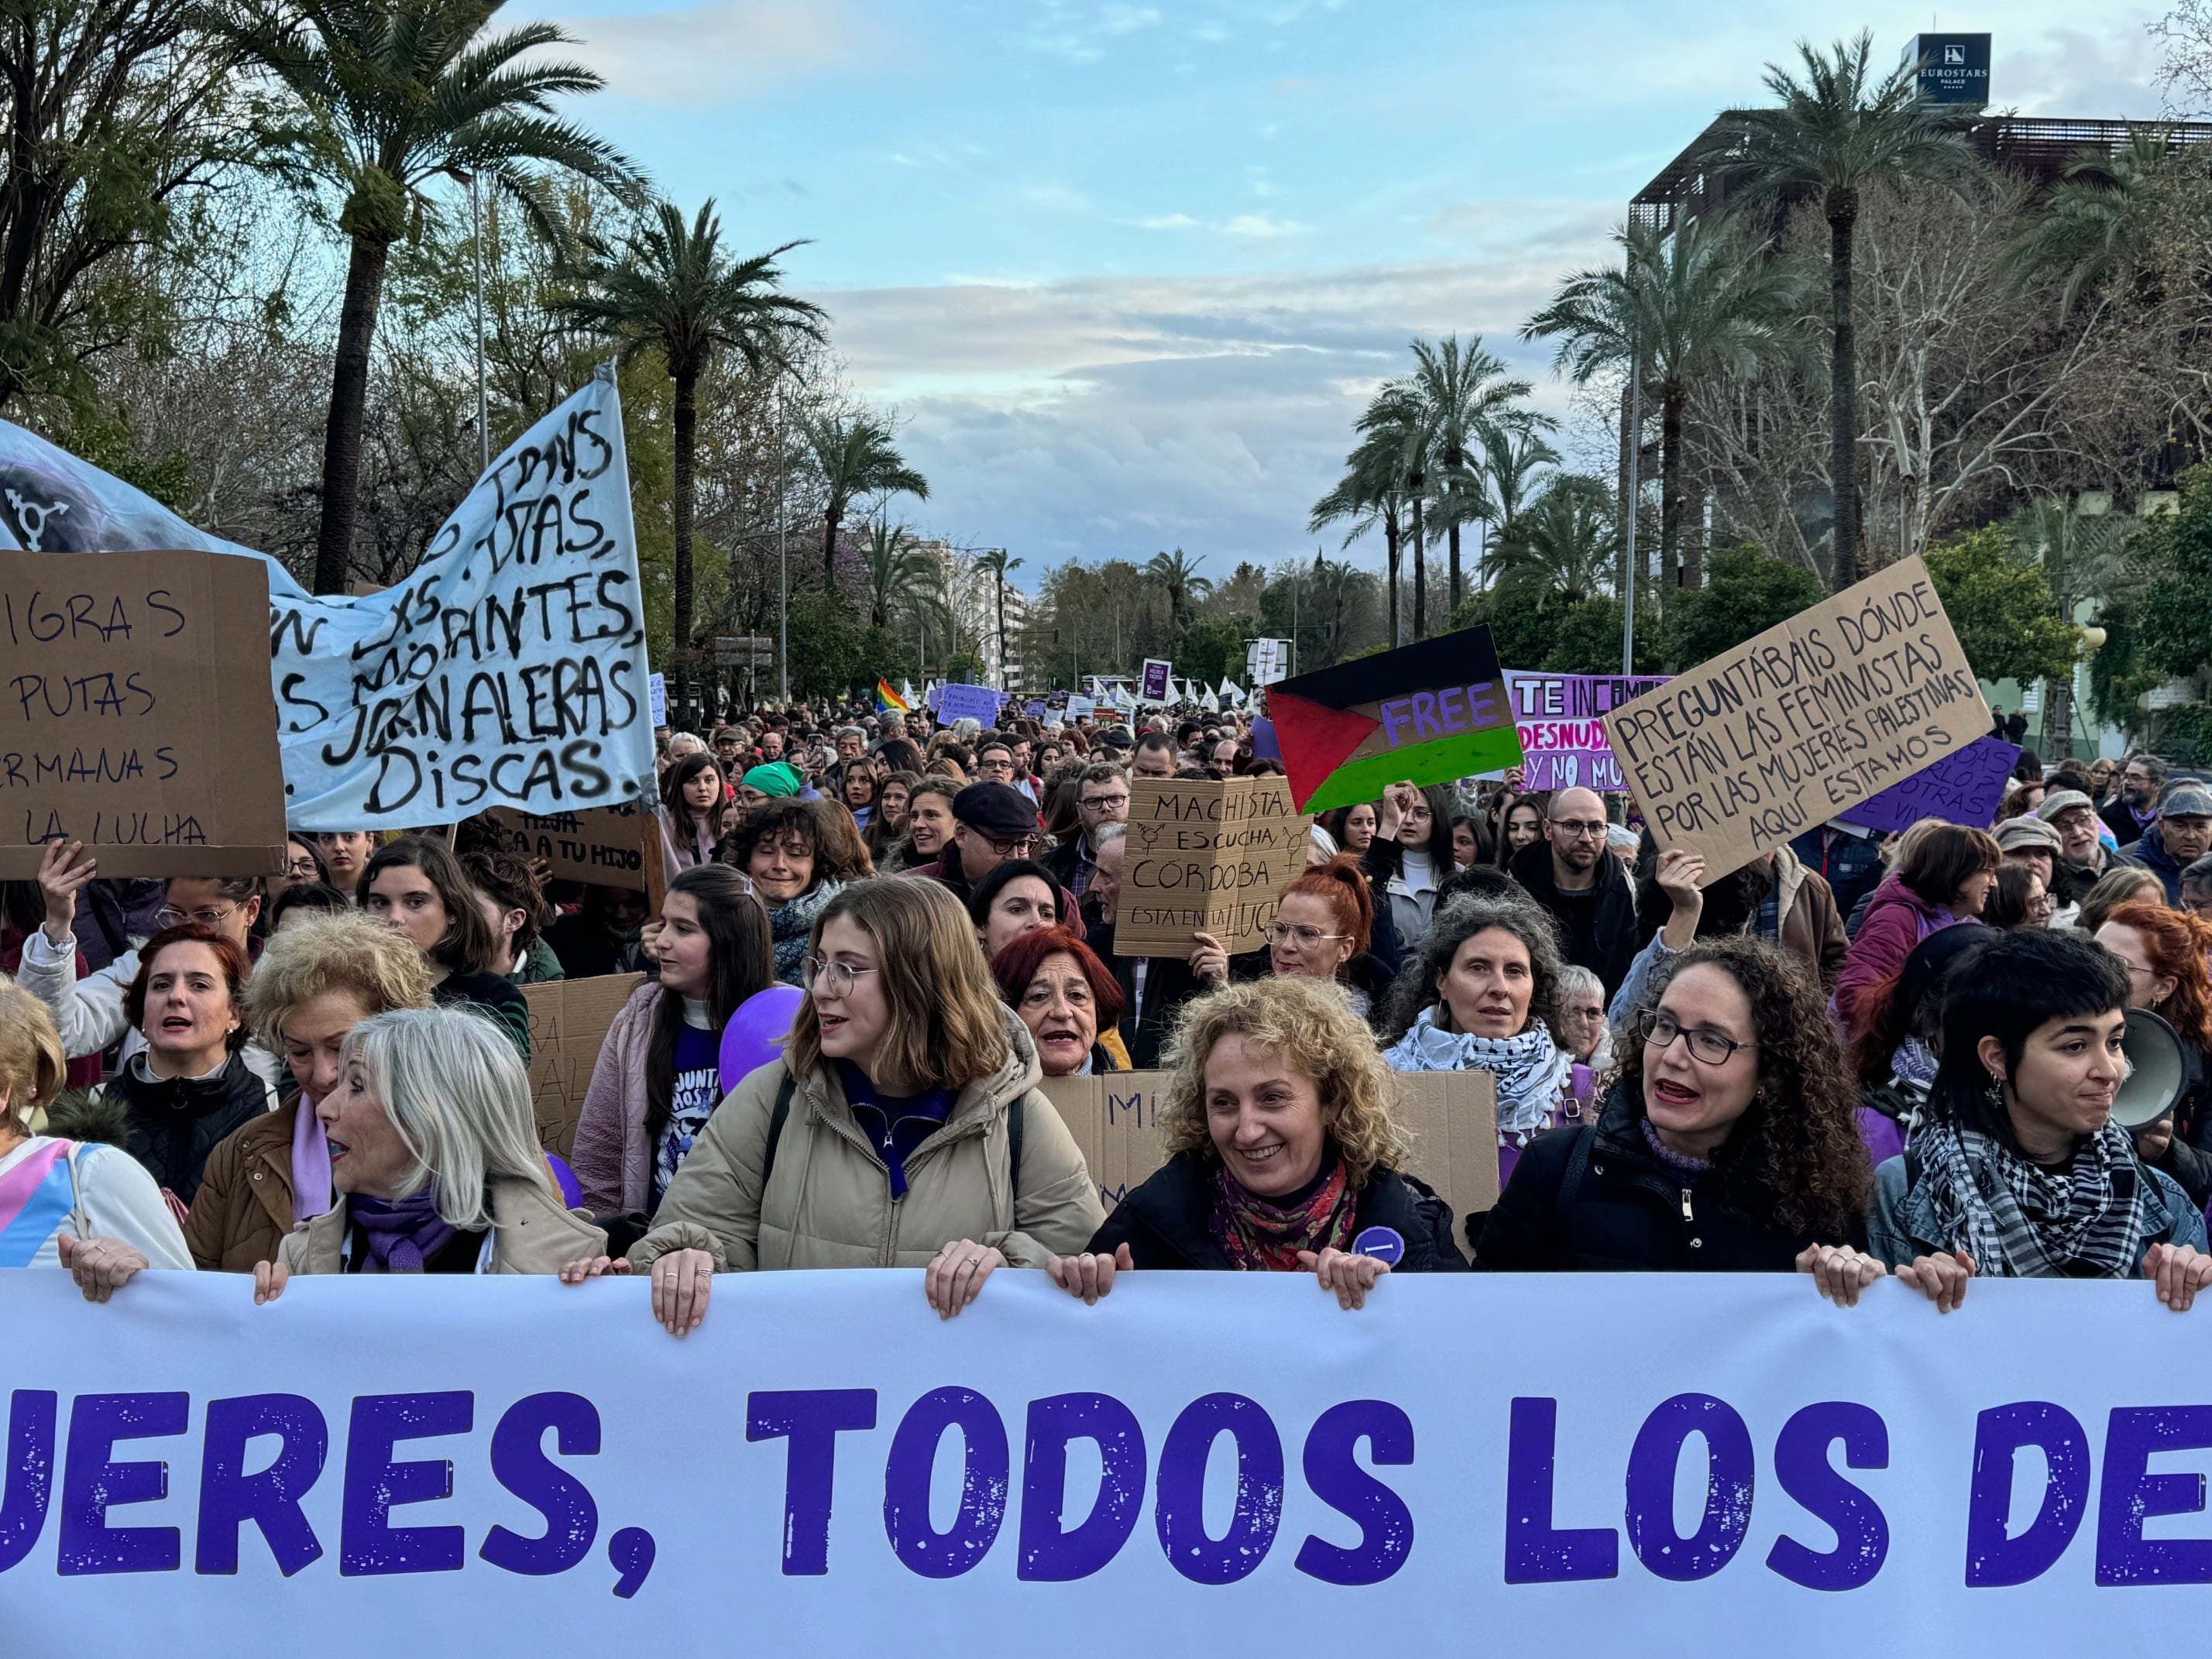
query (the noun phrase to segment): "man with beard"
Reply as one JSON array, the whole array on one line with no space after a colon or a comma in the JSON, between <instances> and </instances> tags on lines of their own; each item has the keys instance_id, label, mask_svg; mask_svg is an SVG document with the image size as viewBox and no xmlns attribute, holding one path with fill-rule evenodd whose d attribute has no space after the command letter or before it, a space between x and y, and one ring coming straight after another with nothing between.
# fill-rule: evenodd
<instances>
[{"instance_id":1,"label":"man with beard","mask_svg":"<svg viewBox=\"0 0 2212 1659\"><path fill-rule=\"evenodd\" d=\"M1575 787L1559 792L1550 801L1542 838L1522 848L1512 860L1511 874L1559 924L1571 962L1598 974L1609 1000L1618 989L1638 949L1634 891L1620 860L1606 854L1607 818L1601 797L1589 788Z\"/></svg>"}]
</instances>

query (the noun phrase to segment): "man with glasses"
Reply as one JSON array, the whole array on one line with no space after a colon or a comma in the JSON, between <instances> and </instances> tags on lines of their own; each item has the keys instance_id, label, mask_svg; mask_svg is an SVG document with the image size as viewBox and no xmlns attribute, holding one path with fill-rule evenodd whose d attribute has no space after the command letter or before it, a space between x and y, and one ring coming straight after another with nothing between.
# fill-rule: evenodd
<instances>
[{"instance_id":1,"label":"man with glasses","mask_svg":"<svg viewBox=\"0 0 2212 1659\"><path fill-rule=\"evenodd\" d=\"M1601 798L1593 790L1576 787L1557 793L1551 800L1542 837L1522 849L1513 859L1510 872L1560 926L1570 961L1598 975L1609 1000L1619 988L1638 948L1633 888L1620 860L1606 855L1607 817Z\"/></svg>"},{"instance_id":2,"label":"man with glasses","mask_svg":"<svg viewBox=\"0 0 2212 1659\"><path fill-rule=\"evenodd\" d=\"M1079 900L1086 896L1097 869L1096 832L1105 823L1126 823L1130 799L1130 784L1121 768L1106 761L1089 765L1078 783L1077 805L1082 831L1038 860Z\"/></svg>"},{"instance_id":3,"label":"man with glasses","mask_svg":"<svg viewBox=\"0 0 2212 1659\"><path fill-rule=\"evenodd\" d=\"M954 829L951 841L933 861L915 867L906 874L930 878L945 884L965 906L975 883L1001 863L1028 858L1040 836L1036 809L1019 792L1005 783L988 781L965 786L952 799Z\"/></svg>"},{"instance_id":4,"label":"man with glasses","mask_svg":"<svg viewBox=\"0 0 2212 1659\"><path fill-rule=\"evenodd\" d=\"M2114 837L2115 844L2124 851L2140 841L2158 818L2158 799L2168 780L2168 767L2163 757L2139 751L2128 757L2115 781L2116 787L2099 814Z\"/></svg>"},{"instance_id":5,"label":"man with glasses","mask_svg":"<svg viewBox=\"0 0 2212 1659\"><path fill-rule=\"evenodd\" d=\"M46 919L25 941L16 982L46 1005L71 1060L100 1053L123 1038L122 1062L146 1046L143 1033L131 1029L125 1012L125 994L139 972L140 952L134 948L82 980L76 975L77 944L72 927L79 894L98 874L94 859L80 843L48 843L37 875ZM262 908L264 884L260 877L217 878L178 877L167 882L165 905L154 919L160 930L193 922L222 933L252 958L258 943L250 935ZM246 1048L247 1064L273 1084L279 1070L276 1057L256 1045Z\"/></svg>"}]
</instances>

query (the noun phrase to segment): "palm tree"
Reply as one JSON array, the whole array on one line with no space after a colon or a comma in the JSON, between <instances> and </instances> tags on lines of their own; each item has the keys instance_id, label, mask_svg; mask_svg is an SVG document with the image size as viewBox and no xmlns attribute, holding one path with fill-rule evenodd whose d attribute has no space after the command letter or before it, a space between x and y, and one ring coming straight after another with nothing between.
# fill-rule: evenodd
<instances>
[{"instance_id":1,"label":"palm tree","mask_svg":"<svg viewBox=\"0 0 2212 1659\"><path fill-rule=\"evenodd\" d=\"M1401 548L1407 504L1401 469L1401 447L1394 433L1371 433L1347 458L1345 477L1315 504L1310 514L1309 532L1315 534L1337 522L1349 525L1341 545L1346 547L1371 529L1380 528L1385 535L1389 639L1394 649L1401 642L1400 588Z\"/></svg>"},{"instance_id":2,"label":"palm tree","mask_svg":"<svg viewBox=\"0 0 2212 1659\"><path fill-rule=\"evenodd\" d=\"M1388 453L1395 453L1395 464L1407 509L1413 556L1413 637L1417 641L1426 635L1425 493L1437 453L1437 434L1432 414L1410 381L1394 381L1384 384L1356 423L1356 429L1380 440Z\"/></svg>"},{"instance_id":3,"label":"palm tree","mask_svg":"<svg viewBox=\"0 0 2212 1659\"><path fill-rule=\"evenodd\" d=\"M2065 277L2060 301L2061 314L2070 312L2083 293L2116 274L2140 270L2145 261L2153 230L2161 175L2170 171L2179 153L2166 131L2136 131L2118 151L2093 148L2067 164L2061 183L2051 191L2040 219L2007 253L2008 270L2021 286L2048 272L2063 272Z\"/></svg>"},{"instance_id":4,"label":"palm tree","mask_svg":"<svg viewBox=\"0 0 2212 1659\"><path fill-rule=\"evenodd\" d=\"M672 517L674 534L672 677L681 703L694 680L694 532L698 386L723 355L734 352L755 374L785 366L785 344L794 336L819 340L823 313L816 305L781 294L778 258L799 243L787 243L750 258L732 260L720 247L720 225L710 198L689 226L675 205L662 202L629 235L619 257L601 257L574 272L586 286L584 294L555 301L555 311L585 331L617 343L623 362L657 352L674 382Z\"/></svg>"},{"instance_id":5,"label":"palm tree","mask_svg":"<svg viewBox=\"0 0 2212 1659\"><path fill-rule=\"evenodd\" d=\"M1876 79L1869 31L1850 41L1838 41L1826 53L1800 41L1802 81L1770 64L1764 78L1779 106L1736 112L1717 122L1715 141L1701 160L1723 181L1744 187L1741 201L1751 202L1799 191L1816 193L1830 230L1831 362L1830 366L1831 465L1834 506L1831 580L1837 592L1856 582L1860 573L1852 265L1855 229L1863 196L1869 188L1928 183L1958 188L1972 162L1962 135L1945 125L1945 117L1918 103L1917 64L1910 62Z\"/></svg>"},{"instance_id":6,"label":"palm tree","mask_svg":"<svg viewBox=\"0 0 2212 1659\"><path fill-rule=\"evenodd\" d=\"M1560 465L1563 457L1528 423L1495 425L1483 434L1483 458L1480 476L1485 493L1485 517L1494 527L1490 538L1493 546L1512 538L1543 469Z\"/></svg>"},{"instance_id":7,"label":"palm tree","mask_svg":"<svg viewBox=\"0 0 2212 1659\"><path fill-rule=\"evenodd\" d=\"M1485 349L1478 335L1463 348L1453 334L1438 347L1418 337L1411 343L1417 366L1407 384L1425 407L1427 425L1433 434L1440 483L1437 497L1447 528L1449 551L1449 610L1456 610L1462 599L1462 528L1463 522L1485 516L1486 509L1472 465L1487 433L1517 415L1525 422L1551 426L1549 419L1515 407L1533 391L1528 380L1505 378L1506 365Z\"/></svg>"},{"instance_id":8,"label":"palm tree","mask_svg":"<svg viewBox=\"0 0 2212 1659\"><path fill-rule=\"evenodd\" d=\"M935 562L916 550L908 526L891 527L880 519L872 527L866 556L865 574L867 590L869 626L879 629L887 628L894 613L915 607L927 592Z\"/></svg>"},{"instance_id":9,"label":"palm tree","mask_svg":"<svg viewBox=\"0 0 2212 1659\"><path fill-rule=\"evenodd\" d=\"M999 648L1000 690L1010 690L1007 681L1007 634L1005 599L1007 573L1021 565L1022 560L1010 557L1006 548L987 549L976 557L977 567L994 578Z\"/></svg>"},{"instance_id":10,"label":"palm tree","mask_svg":"<svg viewBox=\"0 0 2212 1659\"><path fill-rule=\"evenodd\" d=\"M1613 493L1601 481L1582 474L1557 475L1534 503L1516 519L1511 534L1499 538L1494 552L1501 592L1553 595L1572 605L1608 589L1619 543Z\"/></svg>"},{"instance_id":11,"label":"palm tree","mask_svg":"<svg viewBox=\"0 0 2212 1659\"><path fill-rule=\"evenodd\" d=\"M871 415L831 416L807 424L806 436L824 483L824 586L834 591L836 538L843 517L854 500L907 493L926 501L930 492L927 479L907 464L895 445L890 427Z\"/></svg>"},{"instance_id":12,"label":"palm tree","mask_svg":"<svg viewBox=\"0 0 2212 1659\"><path fill-rule=\"evenodd\" d=\"M1198 574L1196 563L1178 546L1172 553L1157 552L1144 568L1144 576L1164 591L1169 601L1170 626L1178 637L1188 626L1190 605L1208 596L1212 589L1212 580Z\"/></svg>"},{"instance_id":13,"label":"palm tree","mask_svg":"<svg viewBox=\"0 0 2212 1659\"><path fill-rule=\"evenodd\" d=\"M336 223L350 242L325 430L314 592L344 591L356 518L369 359L391 245L418 230L429 205L425 187L439 175L478 179L515 200L535 227L559 246L567 240L544 170L570 173L607 186L629 201L643 194L640 172L606 142L551 112L556 98L598 90L600 76L570 62L518 63L526 53L574 39L550 23L532 22L498 35L486 33L502 0L212 0L205 26L281 88L290 107L260 134L264 165L301 185L327 186L344 197Z\"/></svg>"},{"instance_id":14,"label":"palm tree","mask_svg":"<svg viewBox=\"0 0 2212 1659\"><path fill-rule=\"evenodd\" d=\"M1638 373L1660 407L1662 431L1661 603L1680 552L1685 420L1692 385L1708 375L1747 376L1790 350L1789 331L1803 292L1801 281L1759 246L1747 246L1727 228L1705 218L1687 218L1669 234L1650 223L1634 223L1615 233L1624 254L1620 264L1577 272L1563 282L1550 304L1524 325L1524 337L1559 339L1557 366L1579 384L1610 369ZM1700 586L1695 549L1681 564L1680 586Z\"/></svg>"}]
</instances>

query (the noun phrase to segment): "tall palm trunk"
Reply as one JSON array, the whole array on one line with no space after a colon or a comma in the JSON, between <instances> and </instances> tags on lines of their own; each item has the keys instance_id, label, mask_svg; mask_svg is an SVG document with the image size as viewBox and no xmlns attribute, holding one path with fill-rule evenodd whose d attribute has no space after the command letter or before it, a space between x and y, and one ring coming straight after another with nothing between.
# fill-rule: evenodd
<instances>
[{"instance_id":1,"label":"tall palm trunk","mask_svg":"<svg viewBox=\"0 0 2212 1659\"><path fill-rule=\"evenodd\" d=\"M1425 638L1426 634L1425 576L1425 552L1423 508L1419 490L1420 486L1417 479L1409 486L1413 491L1412 528L1413 561L1413 630L1415 641Z\"/></svg>"},{"instance_id":2,"label":"tall palm trunk","mask_svg":"<svg viewBox=\"0 0 2212 1659\"><path fill-rule=\"evenodd\" d=\"M842 507L833 499L825 506L824 556L824 591L834 593L836 590L835 570L837 533L842 521Z\"/></svg>"},{"instance_id":3,"label":"tall palm trunk","mask_svg":"<svg viewBox=\"0 0 2212 1659\"><path fill-rule=\"evenodd\" d=\"M313 590L319 594L343 593L349 580L351 545L357 517L357 495L370 356L390 243L358 234L353 237L333 368L331 394L326 421L322 485L322 504Z\"/></svg>"},{"instance_id":4,"label":"tall palm trunk","mask_svg":"<svg viewBox=\"0 0 2212 1659\"><path fill-rule=\"evenodd\" d=\"M1401 643L1401 604L1400 584L1401 555L1401 532L1394 513L1386 515L1383 521L1389 579L1389 635L1390 646L1395 649Z\"/></svg>"},{"instance_id":5,"label":"tall palm trunk","mask_svg":"<svg viewBox=\"0 0 2212 1659\"><path fill-rule=\"evenodd\" d=\"M1856 348L1852 310L1854 234L1859 204L1856 190L1837 187L1827 191L1824 210L1831 229L1832 371L1831 384L1832 468L1834 505L1832 576L1832 591L1841 592L1859 580L1859 514L1856 459Z\"/></svg>"},{"instance_id":6,"label":"tall palm trunk","mask_svg":"<svg viewBox=\"0 0 2212 1659\"><path fill-rule=\"evenodd\" d=\"M673 614L672 653L678 706L688 710L694 677L692 641L694 599L693 533L695 499L697 368L684 367L674 374L673 434Z\"/></svg>"},{"instance_id":7,"label":"tall palm trunk","mask_svg":"<svg viewBox=\"0 0 2212 1659\"><path fill-rule=\"evenodd\" d=\"M1448 526L1449 567L1449 613L1456 611L1463 599L1461 525L1458 513L1454 511ZM1454 447L1446 451L1443 458L1448 477L1457 479L1464 458L1463 452Z\"/></svg>"},{"instance_id":8,"label":"tall palm trunk","mask_svg":"<svg viewBox=\"0 0 2212 1659\"><path fill-rule=\"evenodd\" d=\"M1678 564L1682 548L1682 454L1686 393L1680 381L1669 380L1662 392L1662 503L1661 573L1657 597L1663 610L1672 603L1669 590L1674 586L1691 587L1698 585L1693 556Z\"/></svg>"}]
</instances>

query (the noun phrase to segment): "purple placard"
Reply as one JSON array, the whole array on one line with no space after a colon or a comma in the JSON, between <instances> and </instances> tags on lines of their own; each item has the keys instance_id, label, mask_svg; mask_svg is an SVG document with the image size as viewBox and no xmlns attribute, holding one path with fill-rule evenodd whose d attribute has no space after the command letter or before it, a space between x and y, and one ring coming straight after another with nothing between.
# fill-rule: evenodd
<instances>
[{"instance_id":1,"label":"purple placard","mask_svg":"<svg viewBox=\"0 0 2212 1659\"><path fill-rule=\"evenodd\" d=\"M989 687L968 684L949 684L944 687L936 711L940 723L949 725L962 718L975 718L986 729L994 725L999 713L1001 694Z\"/></svg>"},{"instance_id":2,"label":"purple placard","mask_svg":"<svg viewBox=\"0 0 2212 1659\"><path fill-rule=\"evenodd\" d=\"M1857 827L1899 833L1921 818L1932 817L1976 828L1986 828L1994 819L2008 782L2022 751L2020 747L1993 737L1984 737L1937 760L1838 816Z\"/></svg>"},{"instance_id":3,"label":"purple placard","mask_svg":"<svg viewBox=\"0 0 2212 1659\"><path fill-rule=\"evenodd\" d=\"M1164 702L1168 696L1170 678L1172 666L1171 661L1160 659L1145 659L1143 663L1140 696L1148 702Z\"/></svg>"},{"instance_id":4,"label":"purple placard","mask_svg":"<svg viewBox=\"0 0 2212 1659\"><path fill-rule=\"evenodd\" d=\"M1047 701L1041 699L1034 699L1027 702L1024 706L1025 717L1042 720L1047 711Z\"/></svg>"},{"instance_id":5,"label":"purple placard","mask_svg":"<svg viewBox=\"0 0 2212 1659\"><path fill-rule=\"evenodd\" d=\"M1666 682L1665 676L1611 677L1572 675L1506 670L1509 694L1524 756L1525 790L1550 792L1577 786L1601 791L1623 791L1629 787L1610 750L1602 720L1604 714Z\"/></svg>"}]
</instances>

